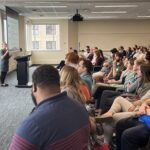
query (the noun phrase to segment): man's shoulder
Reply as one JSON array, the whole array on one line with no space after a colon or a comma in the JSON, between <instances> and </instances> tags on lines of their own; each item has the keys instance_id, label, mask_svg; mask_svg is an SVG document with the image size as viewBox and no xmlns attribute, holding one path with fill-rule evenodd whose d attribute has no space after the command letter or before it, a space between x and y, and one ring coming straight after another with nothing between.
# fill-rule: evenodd
<instances>
[{"instance_id":1,"label":"man's shoulder","mask_svg":"<svg viewBox=\"0 0 150 150\"><path fill-rule=\"evenodd\" d=\"M36 136L38 134L40 130L39 129L39 128L34 119L32 119L29 115L19 126L16 130L16 134L17 134L22 137L26 139L26 138L30 137L34 137L32 136L35 135L36 132Z\"/></svg>"}]
</instances>

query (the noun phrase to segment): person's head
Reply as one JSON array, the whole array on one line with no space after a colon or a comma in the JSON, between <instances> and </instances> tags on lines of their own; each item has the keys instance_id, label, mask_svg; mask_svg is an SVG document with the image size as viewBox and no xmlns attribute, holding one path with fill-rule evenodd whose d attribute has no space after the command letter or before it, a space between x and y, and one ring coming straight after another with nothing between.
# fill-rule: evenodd
<instances>
[{"instance_id":1,"label":"person's head","mask_svg":"<svg viewBox=\"0 0 150 150\"><path fill-rule=\"evenodd\" d=\"M132 58L128 60L127 67L128 70L133 70L134 62L135 60L136 59Z\"/></svg>"},{"instance_id":2,"label":"person's head","mask_svg":"<svg viewBox=\"0 0 150 150\"><path fill-rule=\"evenodd\" d=\"M7 49L8 46L6 42L3 42L2 44L2 48L5 49Z\"/></svg>"},{"instance_id":3,"label":"person's head","mask_svg":"<svg viewBox=\"0 0 150 150\"><path fill-rule=\"evenodd\" d=\"M98 48L96 45L94 48L97 52Z\"/></svg>"},{"instance_id":4,"label":"person's head","mask_svg":"<svg viewBox=\"0 0 150 150\"><path fill-rule=\"evenodd\" d=\"M146 64L142 64L140 68L142 76L142 81L143 83L147 83L150 82L150 65Z\"/></svg>"},{"instance_id":5,"label":"person's head","mask_svg":"<svg viewBox=\"0 0 150 150\"><path fill-rule=\"evenodd\" d=\"M111 54L110 56L114 61L115 56L115 52L116 53L119 51L115 48L114 48L110 50Z\"/></svg>"},{"instance_id":6,"label":"person's head","mask_svg":"<svg viewBox=\"0 0 150 150\"><path fill-rule=\"evenodd\" d=\"M95 51L94 52L94 57L99 58L100 58L100 52L101 51L97 50Z\"/></svg>"},{"instance_id":7,"label":"person's head","mask_svg":"<svg viewBox=\"0 0 150 150\"><path fill-rule=\"evenodd\" d=\"M140 71L140 66L145 63L143 62L145 61L136 59L134 62L133 69L133 71L137 72Z\"/></svg>"},{"instance_id":8,"label":"person's head","mask_svg":"<svg viewBox=\"0 0 150 150\"><path fill-rule=\"evenodd\" d=\"M76 53L72 52L70 52L66 54L65 63L67 65L68 65L72 64L77 65L79 61L79 57Z\"/></svg>"},{"instance_id":9,"label":"person's head","mask_svg":"<svg viewBox=\"0 0 150 150\"><path fill-rule=\"evenodd\" d=\"M33 100L35 104L36 105L42 101L46 98L48 98L48 97L56 94L60 92L60 79L58 71L53 66L49 65L42 65L39 67L33 72L32 79L33 86L32 87L32 92Z\"/></svg>"},{"instance_id":10,"label":"person's head","mask_svg":"<svg viewBox=\"0 0 150 150\"><path fill-rule=\"evenodd\" d=\"M72 51L78 55L78 51L75 49Z\"/></svg>"},{"instance_id":11,"label":"person's head","mask_svg":"<svg viewBox=\"0 0 150 150\"><path fill-rule=\"evenodd\" d=\"M90 53L90 46L86 46L86 52L89 53Z\"/></svg>"},{"instance_id":12,"label":"person's head","mask_svg":"<svg viewBox=\"0 0 150 150\"><path fill-rule=\"evenodd\" d=\"M67 66L64 66L60 72L60 83L61 87L64 86L66 86L73 85L73 86L77 84L75 83L79 83L80 77L77 71L74 67L69 66L65 65Z\"/></svg>"},{"instance_id":13,"label":"person's head","mask_svg":"<svg viewBox=\"0 0 150 150\"><path fill-rule=\"evenodd\" d=\"M121 46L120 45L119 50L124 50L124 48L125 47Z\"/></svg>"},{"instance_id":14,"label":"person's head","mask_svg":"<svg viewBox=\"0 0 150 150\"><path fill-rule=\"evenodd\" d=\"M77 69L79 74L81 74L85 72L86 73L91 74L91 72L93 68L92 64L90 60L83 59L82 58L79 62Z\"/></svg>"},{"instance_id":15,"label":"person's head","mask_svg":"<svg viewBox=\"0 0 150 150\"><path fill-rule=\"evenodd\" d=\"M123 58L122 54L118 52L116 52L115 55L115 60L118 62L120 62Z\"/></svg>"},{"instance_id":16,"label":"person's head","mask_svg":"<svg viewBox=\"0 0 150 150\"><path fill-rule=\"evenodd\" d=\"M130 52L132 51L132 48L130 47L128 47L127 51Z\"/></svg>"},{"instance_id":17,"label":"person's head","mask_svg":"<svg viewBox=\"0 0 150 150\"><path fill-rule=\"evenodd\" d=\"M71 92L75 93L77 93L75 94L79 97L79 101L83 101L81 102L85 101L85 97L81 89L81 81L82 81L77 71L74 67L68 66L64 66L60 72L60 81L61 89L68 88L66 87L70 88L72 87L74 91Z\"/></svg>"},{"instance_id":18,"label":"person's head","mask_svg":"<svg viewBox=\"0 0 150 150\"><path fill-rule=\"evenodd\" d=\"M90 45L89 47L87 44L86 49L90 49Z\"/></svg>"}]
</instances>

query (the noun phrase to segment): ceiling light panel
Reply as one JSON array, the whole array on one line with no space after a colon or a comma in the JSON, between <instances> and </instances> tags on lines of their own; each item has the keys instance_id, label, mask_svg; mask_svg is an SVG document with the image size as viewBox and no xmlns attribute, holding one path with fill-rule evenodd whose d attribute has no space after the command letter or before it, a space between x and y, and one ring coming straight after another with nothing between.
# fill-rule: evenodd
<instances>
[{"instance_id":1,"label":"ceiling light panel","mask_svg":"<svg viewBox=\"0 0 150 150\"><path fill-rule=\"evenodd\" d=\"M102 12L92 12L90 13L99 14L124 14L128 12L126 11L104 11Z\"/></svg>"},{"instance_id":2,"label":"ceiling light panel","mask_svg":"<svg viewBox=\"0 0 150 150\"><path fill-rule=\"evenodd\" d=\"M138 16L136 17L143 18L150 18L150 16Z\"/></svg>"},{"instance_id":3,"label":"ceiling light panel","mask_svg":"<svg viewBox=\"0 0 150 150\"><path fill-rule=\"evenodd\" d=\"M34 6L23 6L26 8L66 8L68 6L44 6L46 5L42 6L36 6L38 5Z\"/></svg>"},{"instance_id":4,"label":"ceiling light panel","mask_svg":"<svg viewBox=\"0 0 150 150\"><path fill-rule=\"evenodd\" d=\"M139 6L137 5L96 5L95 8L118 8L116 7L123 8L131 8L129 7L134 8Z\"/></svg>"}]
</instances>

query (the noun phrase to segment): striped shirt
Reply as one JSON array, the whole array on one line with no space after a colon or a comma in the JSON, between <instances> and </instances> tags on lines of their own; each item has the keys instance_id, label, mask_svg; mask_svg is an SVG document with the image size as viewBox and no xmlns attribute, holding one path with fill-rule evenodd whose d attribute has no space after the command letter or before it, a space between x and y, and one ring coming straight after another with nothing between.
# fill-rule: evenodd
<instances>
[{"instance_id":1,"label":"striped shirt","mask_svg":"<svg viewBox=\"0 0 150 150\"><path fill-rule=\"evenodd\" d=\"M62 93L57 95L49 98L40 103L32 113L25 119L17 130L13 137L12 141L10 145L9 150L64 150L86 150L88 145L89 133L89 118L85 108L80 104L78 102L71 99L66 95L66 91Z\"/></svg>"}]
</instances>

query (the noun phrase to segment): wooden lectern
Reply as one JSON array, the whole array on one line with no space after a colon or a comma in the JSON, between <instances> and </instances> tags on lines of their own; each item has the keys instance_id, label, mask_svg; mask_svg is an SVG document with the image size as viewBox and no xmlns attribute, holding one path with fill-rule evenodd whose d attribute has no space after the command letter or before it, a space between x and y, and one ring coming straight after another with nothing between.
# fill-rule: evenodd
<instances>
[{"instance_id":1,"label":"wooden lectern","mask_svg":"<svg viewBox=\"0 0 150 150\"><path fill-rule=\"evenodd\" d=\"M18 85L16 85L16 87L21 88L28 88L33 87L31 86L33 85L28 83L29 79L29 67L28 62L30 59L31 55L27 55L25 56L19 56L15 57L15 59L17 62L17 68L16 72L17 70L17 75Z\"/></svg>"}]
</instances>

